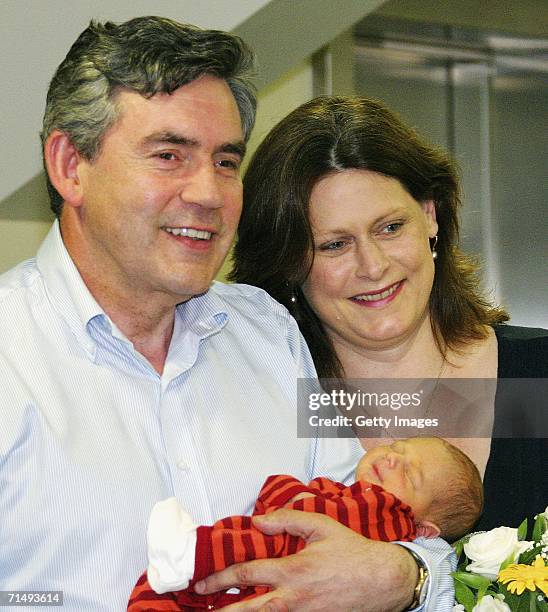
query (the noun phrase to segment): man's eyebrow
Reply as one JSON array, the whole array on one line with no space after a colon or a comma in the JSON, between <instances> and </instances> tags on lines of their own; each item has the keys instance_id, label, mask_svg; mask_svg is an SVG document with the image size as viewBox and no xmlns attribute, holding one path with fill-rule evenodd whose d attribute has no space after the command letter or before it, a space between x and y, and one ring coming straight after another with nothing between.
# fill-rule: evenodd
<instances>
[{"instance_id":1,"label":"man's eyebrow","mask_svg":"<svg viewBox=\"0 0 548 612\"><path fill-rule=\"evenodd\" d=\"M197 147L200 144L197 140L183 136L183 135L168 131L162 131L150 134L143 139L144 146L148 146L156 144L165 143L176 145Z\"/></svg>"},{"instance_id":2,"label":"man's eyebrow","mask_svg":"<svg viewBox=\"0 0 548 612\"><path fill-rule=\"evenodd\" d=\"M149 146L164 143L181 146L197 147L201 144L199 141L174 132L166 131L151 133L143 139L143 146ZM246 145L244 141L237 141L224 143L217 147L216 152L236 154L242 158L245 156L246 150Z\"/></svg>"},{"instance_id":3,"label":"man's eyebrow","mask_svg":"<svg viewBox=\"0 0 548 612\"><path fill-rule=\"evenodd\" d=\"M225 143L218 147L218 152L235 154L242 158L242 160L245 155L246 151L246 145L244 141L233 142Z\"/></svg>"}]
</instances>

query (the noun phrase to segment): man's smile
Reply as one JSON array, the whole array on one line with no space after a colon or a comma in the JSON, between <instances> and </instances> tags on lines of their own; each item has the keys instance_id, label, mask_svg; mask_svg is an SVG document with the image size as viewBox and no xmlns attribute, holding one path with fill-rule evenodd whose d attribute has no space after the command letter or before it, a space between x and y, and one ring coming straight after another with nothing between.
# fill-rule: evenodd
<instances>
[{"instance_id":1,"label":"man's smile","mask_svg":"<svg viewBox=\"0 0 548 612\"><path fill-rule=\"evenodd\" d=\"M201 230L193 228L187 227L163 227L162 229L167 232L175 236L182 236L196 240L210 240L213 234L213 232L205 230Z\"/></svg>"}]
</instances>

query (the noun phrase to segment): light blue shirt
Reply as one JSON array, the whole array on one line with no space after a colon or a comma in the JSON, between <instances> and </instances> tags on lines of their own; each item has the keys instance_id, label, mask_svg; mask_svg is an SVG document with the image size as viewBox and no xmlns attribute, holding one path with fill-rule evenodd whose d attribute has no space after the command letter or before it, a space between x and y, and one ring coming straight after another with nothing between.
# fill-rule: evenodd
<instances>
[{"instance_id":1,"label":"light blue shirt","mask_svg":"<svg viewBox=\"0 0 548 612\"><path fill-rule=\"evenodd\" d=\"M263 480L271 473L289 473L306 482L320 474L341 481L350 481L361 450L355 441L331 439L299 439L296 434L296 378L316 376L310 355L296 325L285 309L256 287L214 284L208 292L177 307L172 339L163 374L159 375L114 325L88 291L66 251L56 222L36 256L0 277L0 561L0 590L59 590L64 592L64 609L79 612L124 611L132 586L147 565L145 535L147 518L155 502L174 494L199 524L209 524L226 515L250 513ZM433 570L448 559L446 550L427 559Z\"/></svg>"}]
</instances>

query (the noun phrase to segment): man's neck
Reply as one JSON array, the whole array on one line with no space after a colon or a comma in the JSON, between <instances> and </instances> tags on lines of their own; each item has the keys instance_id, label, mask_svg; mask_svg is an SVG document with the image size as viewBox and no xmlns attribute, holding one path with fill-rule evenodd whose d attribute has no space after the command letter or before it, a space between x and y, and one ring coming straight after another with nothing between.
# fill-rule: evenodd
<instances>
[{"instance_id":1,"label":"man's neck","mask_svg":"<svg viewBox=\"0 0 548 612\"><path fill-rule=\"evenodd\" d=\"M147 296L147 299L133 300L128 300L126 296L108 290L100 283L95 283L94 279L82 274L82 278L95 299L118 328L133 344L135 349L146 358L158 373L162 374L167 356L174 328L175 306L172 302L166 303L162 296Z\"/></svg>"},{"instance_id":2,"label":"man's neck","mask_svg":"<svg viewBox=\"0 0 548 612\"><path fill-rule=\"evenodd\" d=\"M133 343L135 350L145 357L158 373L162 375L173 332L176 303L174 297L159 291L146 291L134 285L121 275L118 280L107 274L96 264L97 258L89 257L85 250L80 248L70 232L64 232L63 237L64 244L87 288L104 311L122 333Z\"/></svg>"},{"instance_id":3,"label":"man's neck","mask_svg":"<svg viewBox=\"0 0 548 612\"><path fill-rule=\"evenodd\" d=\"M175 307L171 306L162 316L158 316L158 311L153 311L151 316L141 310L137 313L135 309L112 309L103 307L105 311L120 330L133 344L135 349L146 358L155 370L161 375L163 371L173 332L174 325Z\"/></svg>"}]
</instances>

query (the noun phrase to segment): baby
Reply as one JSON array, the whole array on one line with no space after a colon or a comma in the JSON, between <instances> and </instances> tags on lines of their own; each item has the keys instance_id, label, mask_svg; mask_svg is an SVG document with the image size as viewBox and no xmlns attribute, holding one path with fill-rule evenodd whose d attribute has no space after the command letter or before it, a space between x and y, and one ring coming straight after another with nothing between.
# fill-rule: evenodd
<instances>
[{"instance_id":1,"label":"baby","mask_svg":"<svg viewBox=\"0 0 548 612\"><path fill-rule=\"evenodd\" d=\"M409 541L419 536L432 537L441 536L449 540L457 539L472 527L480 515L483 503L483 488L478 470L468 457L457 448L438 438L411 438L376 447L366 453L357 466L355 483L348 487L325 478L318 478L306 485L291 476L270 476L263 485L253 514L262 514L282 507L326 514L368 538L387 541ZM198 595L189 587L197 581L232 564L254 559L279 557L298 552L304 547L304 540L288 534L266 535L254 527L250 516L227 517L208 527L194 525L191 518L173 497L154 505L149 522L148 533L149 566L147 572L139 580L131 596L127 611L214 609L267 592L268 587L250 587L207 595Z\"/></svg>"}]
</instances>

